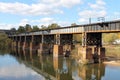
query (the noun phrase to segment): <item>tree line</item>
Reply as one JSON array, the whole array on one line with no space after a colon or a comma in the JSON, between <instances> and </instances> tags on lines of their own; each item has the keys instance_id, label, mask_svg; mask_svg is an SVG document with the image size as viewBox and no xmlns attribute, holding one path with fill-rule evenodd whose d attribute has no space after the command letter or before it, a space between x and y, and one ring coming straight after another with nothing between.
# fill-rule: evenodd
<instances>
[{"instance_id":1,"label":"tree line","mask_svg":"<svg viewBox=\"0 0 120 80\"><path fill-rule=\"evenodd\" d=\"M0 50L9 49L12 41L10 38L7 37L9 36L4 33L0 33Z\"/></svg>"},{"instance_id":2,"label":"tree line","mask_svg":"<svg viewBox=\"0 0 120 80\"><path fill-rule=\"evenodd\" d=\"M16 31L16 33L22 33L26 32L37 31L41 30L50 29L59 28L61 26L56 23L53 23L47 26L41 25L40 29L37 25L32 26L29 24L24 25L26 26L19 26L18 29L12 28L11 29L12 31Z\"/></svg>"}]
</instances>

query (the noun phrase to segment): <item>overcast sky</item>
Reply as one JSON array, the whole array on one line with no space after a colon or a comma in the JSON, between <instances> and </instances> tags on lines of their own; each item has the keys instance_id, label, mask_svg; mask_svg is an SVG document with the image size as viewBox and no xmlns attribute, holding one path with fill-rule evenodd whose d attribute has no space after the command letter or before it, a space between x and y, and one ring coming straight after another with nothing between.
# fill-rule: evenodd
<instances>
[{"instance_id":1,"label":"overcast sky","mask_svg":"<svg viewBox=\"0 0 120 80\"><path fill-rule=\"evenodd\" d=\"M0 0L0 29L7 29L14 28L12 27L18 28L18 26L27 24L34 25L38 25L39 27L42 25L47 25L52 23L56 23L62 26L68 26L72 24L72 23L81 24L88 24L89 20L90 17L91 19L91 21L94 22L98 22L97 18L100 17L105 17L105 20L110 20L119 19L120 17L120 0Z\"/></svg>"}]
</instances>

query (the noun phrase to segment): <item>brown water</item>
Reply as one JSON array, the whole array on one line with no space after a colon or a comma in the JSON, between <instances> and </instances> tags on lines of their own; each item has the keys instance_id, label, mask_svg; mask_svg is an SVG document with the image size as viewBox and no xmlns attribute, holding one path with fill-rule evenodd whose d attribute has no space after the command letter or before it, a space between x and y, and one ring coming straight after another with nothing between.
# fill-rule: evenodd
<instances>
[{"instance_id":1,"label":"brown water","mask_svg":"<svg viewBox=\"0 0 120 80\"><path fill-rule=\"evenodd\" d=\"M13 52L7 53L5 54L1 53L0 58L0 80L120 80L120 67L118 66L107 65L101 64L97 64L83 65L77 62L77 60L75 59L70 58L66 58L62 56L58 58L53 58L52 55L39 55L35 52L37 51L11 51Z\"/></svg>"}]
</instances>

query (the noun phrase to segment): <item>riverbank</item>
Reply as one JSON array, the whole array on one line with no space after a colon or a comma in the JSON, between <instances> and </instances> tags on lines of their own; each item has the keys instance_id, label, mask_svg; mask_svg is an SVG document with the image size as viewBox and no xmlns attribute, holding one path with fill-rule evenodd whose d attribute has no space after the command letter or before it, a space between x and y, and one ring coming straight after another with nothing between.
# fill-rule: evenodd
<instances>
[{"instance_id":1,"label":"riverbank","mask_svg":"<svg viewBox=\"0 0 120 80\"><path fill-rule=\"evenodd\" d=\"M119 58L120 60L120 45L106 45L104 46L106 50L106 57L112 57L118 59Z\"/></svg>"},{"instance_id":2,"label":"riverbank","mask_svg":"<svg viewBox=\"0 0 120 80\"><path fill-rule=\"evenodd\" d=\"M120 53L119 55L120 51L120 45L104 45L103 48L104 46L106 51L105 52L106 57L105 58L105 64L116 64L114 65L119 64L120 66L120 61L119 63L120 59ZM71 56L76 59L77 59L78 63L80 60L80 56L78 56L77 52L78 54L77 50L78 52L78 47L76 48L71 52Z\"/></svg>"},{"instance_id":3,"label":"riverbank","mask_svg":"<svg viewBox=\"0 0 120 80\"><path fill-rule=\"evenodd\" d=\"M106 61L102 63L105 63L103 64L115 66L120 66L120 61Z\"/></svg>"}]
</instances>

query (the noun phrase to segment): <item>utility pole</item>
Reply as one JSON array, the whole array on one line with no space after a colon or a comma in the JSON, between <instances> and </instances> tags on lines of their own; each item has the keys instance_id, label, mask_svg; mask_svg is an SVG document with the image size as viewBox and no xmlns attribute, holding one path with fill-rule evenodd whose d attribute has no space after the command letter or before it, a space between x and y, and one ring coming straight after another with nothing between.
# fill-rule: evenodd
<instances>
[{"instance_id":1,"label":"utility pole","mask_svg":"<svg viewBox=\"0 0 120 80\"><path fill-rule=\"evenodd\" d=\"M91 18L89 18L89 24L91 24Z\"/></svg>"}]
</instances>

